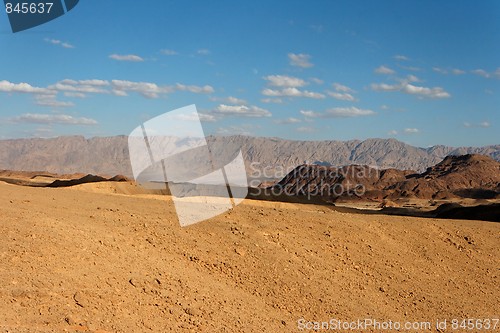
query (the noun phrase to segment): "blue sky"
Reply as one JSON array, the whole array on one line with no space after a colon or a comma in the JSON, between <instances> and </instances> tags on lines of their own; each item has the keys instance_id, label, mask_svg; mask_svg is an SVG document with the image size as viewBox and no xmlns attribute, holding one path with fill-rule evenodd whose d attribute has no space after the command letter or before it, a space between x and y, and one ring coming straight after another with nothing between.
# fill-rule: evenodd
<instances>
[{"instance_id":1,"label":"blue sky","mask_svg":"<svg viewBox=\"0 0 500 333\"><path fill-rule=\"evenodd\" d=\"M304 140L341 140L392 137L411 144L424 147L438 144L477 146L500 143L500 2L496 1L196 1L113 1L83 0L75 9L58 19L30 30L12 34L6 14L0 12L0 138L47 137L62 135L109 136L129 133L142 122L162 113L195 103L207 134L242 134Z\"/></svg>"}]
</instances>

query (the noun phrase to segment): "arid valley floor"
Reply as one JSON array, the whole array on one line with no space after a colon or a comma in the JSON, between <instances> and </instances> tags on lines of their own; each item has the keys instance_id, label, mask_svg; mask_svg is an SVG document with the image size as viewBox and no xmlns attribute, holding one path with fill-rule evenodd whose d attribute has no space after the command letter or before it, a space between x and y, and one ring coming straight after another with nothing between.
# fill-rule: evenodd
<instances>
[{"instance_id":1,"label":"arid valley floor","mask_svg":"<svg viewBox=\"0 0 500 333\"><path fill-rule=\"evenodd\" d=\"M232 211L193 226L182 228L178 224L172 203L166 196L134 195L128 184L109 183L85 184L70 188L39 188L19 186L0 182L0 279L0 332L297 332L297 320L326 321L331 319L352 320L368 318L397 321L430 321L469 318L494 318L499 316L498 300L500 296L499 266L500 224L481 221L445 220L379 215L363 215L343 213L321 206L246 200Z\"/></svg>"}]
</instances>

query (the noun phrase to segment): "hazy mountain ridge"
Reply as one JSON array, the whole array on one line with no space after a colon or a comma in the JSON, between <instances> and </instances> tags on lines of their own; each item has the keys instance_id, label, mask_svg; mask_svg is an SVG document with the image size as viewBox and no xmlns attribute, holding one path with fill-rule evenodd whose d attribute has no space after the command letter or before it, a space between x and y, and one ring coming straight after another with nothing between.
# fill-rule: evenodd
<instances>
[{"instance_id":1,"label":"hazy mountain ridge","mask_svg":"<svg viewBox=\"0 0 500 333\"><path fill-rule=\"evenodd\" d=\"M272 177L281 178L280 170L290 170L299 165L306 163L312 163L335 166L343 166L353 164L376 166L382 168L423 171L427 168L438 163L448 155L481 154L500 160L500 144L483 147L458 147L436 146L428 148L418 148L393 139L377 139L338 141L295 141L276 138L267 138L243 136L229 136L227 137L209 137L207 141L217 147L212 154L217 158L224 158L226 153L223 148L226 144L232 146L241 146L249 174L267 168ZM81 136L68 136L48 139L22 139L0 140L0 169L35 171L45 171L57 173L87 173L111 175L122 174L129 176L132 174L126 136L85 138Z\"/></svg>"}]
</instances>

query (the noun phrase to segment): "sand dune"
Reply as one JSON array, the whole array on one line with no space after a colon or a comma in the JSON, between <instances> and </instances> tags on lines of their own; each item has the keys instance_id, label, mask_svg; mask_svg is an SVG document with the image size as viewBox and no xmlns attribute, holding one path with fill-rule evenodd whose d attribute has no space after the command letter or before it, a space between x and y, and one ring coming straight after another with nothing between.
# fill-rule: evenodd
<instances>
[{"instance_id":1,"label":"sand dune","mask_svg":"<svg viewBox=\"0 0 500 333\"><path fill-rule=\"evenodd\" d=\"M71 189L88 192L94 193L115 194L131 195L148 194L148 191L140 186L133 182L122 182L120 183L105 181L101 182L95 183L88 183L76 185L71 187Z\"/></svg>"},{"instance_id":2,"label":"sand dune","mask_svg":"<svg viewBox=\"0 0 500 333\"><path fill-rule=\"evenodd\" d=\"M248 200L230 212L187 228L179 228L172 204L165 195L159 200L134 196L99 193L99 185L107 192L107 183L78 185L87 189L23 187L0 183L0 229L3 239L0 243L0 276L3 282L0 291L0 327L7 332L148 332L296 332L298 319L326 321L332 318L347 320L374 318L379 320L408 321L462 318L489 318L497 316L500 291L498 280L500 224L477 221L444 220L337 212L321 206ZM128 183L112 183L128 188ZM89 193L88 186L97 193Z\"/></svg>"}]
</instances>

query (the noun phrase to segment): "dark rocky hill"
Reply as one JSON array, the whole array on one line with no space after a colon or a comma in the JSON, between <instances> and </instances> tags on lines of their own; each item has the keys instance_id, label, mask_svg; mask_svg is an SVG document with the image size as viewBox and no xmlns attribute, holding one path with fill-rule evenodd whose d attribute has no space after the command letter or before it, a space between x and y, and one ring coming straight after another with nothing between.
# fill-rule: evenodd
<instances>
[{"instance_id":1,"label":"dark rocky hill","mask_svg":"<svg viewBox=\"0 0 500 333\"><path fill-rule=\"evenodd\" d=\"M387 190L392 192L391 196L396 197L414 196L418 198L424 198L443 199L450 198L455 196L482 199L494 198L500 190L500 163L487 156L472 154L458 156L448 156L441 162L434 166L430 167L424 172L420 174L410 175L406 179L386 188Z\"/></svg>"},{"instance_id":2,"label":"dark rocky hill","mask_svg":"<svg viewBox=\"0 0 500 333\"><path fill-rule=\"evenodd\" d=\"M290 196L319 196L332 202L339 198L363 199L374 200L408 198L435 199L447 199L455 197L460 197L480 199L492 199L498 197L500 190L500 163L487 156L475 154L469 154L460 156L449 156L439 163L429 168L423 173L393 169L379 170L368 166L354 165L339 168L315 165L302 165L295 168L273 187L275 193L283 193Z\"/></svg>"}]
</instances>

